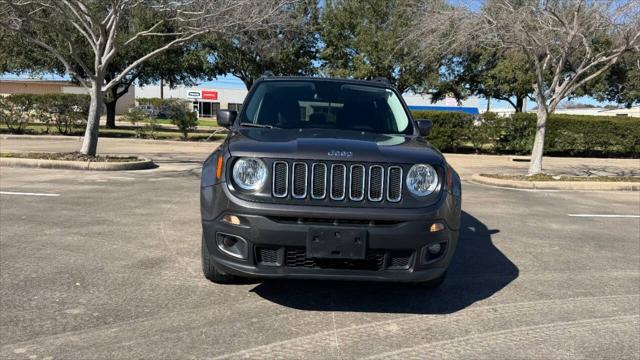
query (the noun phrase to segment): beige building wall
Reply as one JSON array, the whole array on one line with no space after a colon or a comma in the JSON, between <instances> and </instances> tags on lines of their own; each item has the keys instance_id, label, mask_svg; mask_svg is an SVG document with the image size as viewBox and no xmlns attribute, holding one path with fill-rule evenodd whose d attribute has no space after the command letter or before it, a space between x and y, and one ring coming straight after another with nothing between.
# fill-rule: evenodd
<instances>
[{"instance_id":1,"label":"beige building wall","mask_svg":"<svg viewBox=\"0 0 640 360\"><path fill-rule=\"evenodd\" d=\"M18 80L0 80L0 95L19 94L39 94L62 93L63 83L55 82L41 82Z\"/></svg>"}]
</instances>

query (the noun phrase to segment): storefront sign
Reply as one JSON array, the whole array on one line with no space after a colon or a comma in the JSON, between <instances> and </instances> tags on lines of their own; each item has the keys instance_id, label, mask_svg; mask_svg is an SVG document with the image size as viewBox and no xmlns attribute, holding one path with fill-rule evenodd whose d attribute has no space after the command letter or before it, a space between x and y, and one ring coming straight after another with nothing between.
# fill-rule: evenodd
<instances>
[{"instance_id":1,"label":"storefront sign","mask_svg":"<svg viewBox=\"0 0 640 360\"><path fill-rule=\"evenodd\" d=\"M201 92L198 90L188 90L187 93L187 97L190 98L197 99L201 97Z\"/></svg>"},{"instance_id":2,"label":"storefront sign","mask_svg":"<svg viewBox=\"0 0 640 360\"><path fill-rule=\"evenodd\" d=\"M207 90L202 90L201 93L201 97L202 99L213 100L217 100L218 98L218 93L217 91Z\"/></svg>"}]
</instances>

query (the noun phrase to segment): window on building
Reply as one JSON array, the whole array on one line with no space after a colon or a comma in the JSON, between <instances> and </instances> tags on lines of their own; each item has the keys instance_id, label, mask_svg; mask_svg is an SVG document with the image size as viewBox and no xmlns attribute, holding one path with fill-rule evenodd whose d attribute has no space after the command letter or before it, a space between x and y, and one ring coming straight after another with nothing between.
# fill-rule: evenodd
<instances>
[{"instance_id":1,"label":"window on building","mask_svg":"<svg viewBox=\"0 0 640 360\"><path fill-rule=\"evenodd\" d=\"M215 116L218 109L219 111L220 108L220 103L214 102L199 101L199 117L204 118L210 118Z\"/></svg>"},{"instance_id":2,"label":"window on building","mask_svg":"<svg viewBox=\"0 0 640 360\"><path fill-rule=\"evenodd\" d=\"M238 103L229 103L228 106L228 110L240 112L241 108L242 108L242 104Z\"/></svg>"}]
</instances>

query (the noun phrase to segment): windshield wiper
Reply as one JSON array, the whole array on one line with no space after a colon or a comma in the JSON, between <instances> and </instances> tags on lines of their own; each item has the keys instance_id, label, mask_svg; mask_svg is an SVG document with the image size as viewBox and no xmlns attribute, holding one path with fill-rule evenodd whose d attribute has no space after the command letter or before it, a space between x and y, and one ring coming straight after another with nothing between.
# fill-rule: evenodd
<instances>
[{"instance_id":1,"label":"windshield wiper","mask_svg":"<svg viewBox=\"0 0 640 360\"><path fill-rule=\"evenodd\" d=\"M247 127L264 128L270 128L268 129L278 128L276 127L271 125L265 124L250 123L246 122L239 123L241 124L239 125Z\"/></svg>"}]
</instances>

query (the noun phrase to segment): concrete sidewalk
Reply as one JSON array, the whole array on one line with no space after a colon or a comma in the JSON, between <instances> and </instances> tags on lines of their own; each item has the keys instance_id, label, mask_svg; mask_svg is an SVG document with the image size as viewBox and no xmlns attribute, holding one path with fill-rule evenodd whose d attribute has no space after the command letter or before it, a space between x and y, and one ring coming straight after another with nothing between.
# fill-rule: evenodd
<instances>
[{"instance_id":1,"label":"concrete sidewalk","mask_svg":"<svg viewBox=\"0 0 640 360\"><path fill-rule=\"evenodd\" d=\"M184 166L191 167L198 166L221 142L194 142L150 140L107 138L100 138L97 152L104 154L133 155L150 158L160 165L160 170L167 167ZM589 175L612 176L640 176L640 159L575 158L545 157L543 164L545 172L556 175L562 175L585 176ZM457 154L445 154L446 158L459 173L463 179L469 180L472 174L484 173L526 174L529 163L510 161L510 156ZM56 152L76 151L81 147L81 137L45 136L25 136L3 135L0 139L0 151L23 151Z\"/></svg>"},{"instance_id":2,"label":"concrete sidewalk","mask_svg":"<svg viewBox=\"0 0 640 360\"><path fill-rule=\"evenodd\" d=\"M543 162L543 170L547 173L554 175L589 176L640 176L640 159L583 158L544 157ZM511 161L510 156L498 155L444 154L448 161L460 174L465 179L470 179L470 175L481 173L526 174L529 166L529 162L521 162Z\"/></svg>"},{"instance_id":3,"label":"concrete sidewalk","mask_svg":"<svg viewBox=\"0 0 640 360\"><path fill-rule=\"evenodd\" d=\"M200 168L202 163L210 153L218 147L219 142L195 142L160 140L125 139L113 138L100 138L98 144L98 154L131 155L152 159L160 168L151 171L176 171L195 170ZM4 135L0 139L0 152L10 152L14 151L27 152L66 152L79 151L82 143L82 137L46 136L26 136Z\"/></svg>"}]
</instances>

